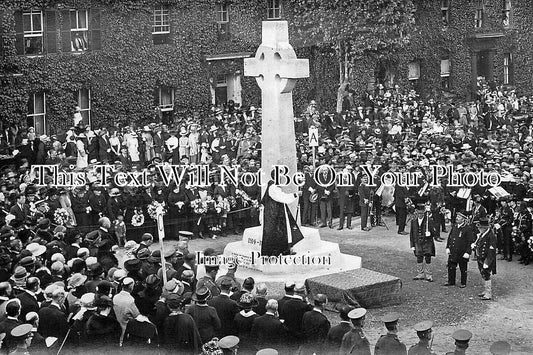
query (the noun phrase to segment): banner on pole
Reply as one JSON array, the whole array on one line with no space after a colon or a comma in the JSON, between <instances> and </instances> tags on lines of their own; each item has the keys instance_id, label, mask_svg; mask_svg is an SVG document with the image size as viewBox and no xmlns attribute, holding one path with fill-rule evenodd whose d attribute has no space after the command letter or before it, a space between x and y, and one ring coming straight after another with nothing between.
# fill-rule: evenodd
<instances>
[{"instance_id":1,"label":"banner on pole","mask_svg":"<svg viewBox=\"0 0 533 355\"><path fill-rule=\"evenodd\" d=\"M319 145L318 137L319 138L318 130L316 127L312 126L309 129L309 135L308 133L309 141L309 146L312 147L318 147Z\"/></svg>"}]
</instances>

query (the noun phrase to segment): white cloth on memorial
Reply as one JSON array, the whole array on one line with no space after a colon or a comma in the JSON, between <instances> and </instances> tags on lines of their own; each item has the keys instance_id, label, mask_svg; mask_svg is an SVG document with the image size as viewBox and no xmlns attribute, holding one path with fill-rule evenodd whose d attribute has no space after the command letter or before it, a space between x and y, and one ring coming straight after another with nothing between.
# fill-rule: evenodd
<instances>
[{"instance_id":1,"label":"white cloth on memorial","mask_svg":"<svg viewBox=\"0 0 533 355\"><path fill-rule=\"evenodd\" d=\"M294 202L298 199L298 196L293 193L287 193L283 192L279 186L272 184L268 190L270 197L275 201L284 204L290 204ZM285 209L284 208L288 240L289 244L292 243L292 235L290 227L289 219ZM262 221L262 212L261 210L261 223Z\"/></svg>"}]
</instances>

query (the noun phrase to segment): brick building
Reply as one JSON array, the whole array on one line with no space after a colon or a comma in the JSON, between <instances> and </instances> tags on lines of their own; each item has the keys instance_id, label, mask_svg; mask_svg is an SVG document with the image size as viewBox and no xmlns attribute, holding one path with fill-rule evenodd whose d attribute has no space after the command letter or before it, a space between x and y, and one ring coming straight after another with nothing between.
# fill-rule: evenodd
<instances>
[{"instance_id":1,"label":"brick building","mask_svg":"<svg viewBox=\"0 0 533 355\"><path fill-rule=\"evenodd\" d=\"M72 124L73 107L80 106L85 121L93 124L136 121L140 124L160 119L170 121L176 117L190 116L207 109L211 105L231 100L244 105L258 105L260 96L254 78L243 77L243 59L252 55L260 43L261 21L281 19L289 21L291 44L296 48L298 56L310 59L311 78L297 81L294 100L297 113L311 99L316 99L323 108L334 110L339 80L339 66L334 52L313 47L299 48L300 41L291 23L293 0L269 0L220 2L213 0L164 0L160 2L91 0L31 0L6 0L0 3L0 113L2 122L25 122L36 127L38 133L53 133ZM407 47L390 56L387 62L367 58L357 62L352 71L353 88L360 92L374 87L376 83L412 85L425 95L437 95L444 91L466 98L470 97L479 74L497 82L516 86L529 93L532 89L531 76L532 45L531 38L533 0L486 0L482 1L416 0L415 30Z\"/></svg>"}]
</instances>

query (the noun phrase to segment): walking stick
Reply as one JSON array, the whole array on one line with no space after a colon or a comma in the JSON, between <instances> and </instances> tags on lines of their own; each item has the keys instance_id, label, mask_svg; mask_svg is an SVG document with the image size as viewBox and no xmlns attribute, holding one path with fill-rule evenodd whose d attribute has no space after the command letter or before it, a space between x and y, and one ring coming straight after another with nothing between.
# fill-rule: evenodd
<instances>
[{"instance_id":1,"label":"walking stick","mask_svg":"<svg viewBox=\"0 0 533 355\"><path fill-rule=\"evenodd\" d=\"M59 355L69 335L71 331L71 328L69 328L67 333L58 351L56 355Z\"/></svg>"}]
</instances>

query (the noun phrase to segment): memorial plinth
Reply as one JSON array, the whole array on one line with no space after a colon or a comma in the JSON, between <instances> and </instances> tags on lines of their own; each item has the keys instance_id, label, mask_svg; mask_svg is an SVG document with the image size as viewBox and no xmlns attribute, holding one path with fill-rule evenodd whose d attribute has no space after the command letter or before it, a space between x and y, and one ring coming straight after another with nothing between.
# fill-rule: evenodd
<instances>
[{"instance_id":1,"label":"memorial plinth","mask_svg":"<svg viewBox=\"0 0 533 355\"><path fill-rule=\"evenodd\" d=\"M229 243L225 246L224 253L225 258L230 256L239 260L239 273L257 277L263 281L279 281L290 275L291 279L303 281L307 278L341 272L361 268L361 257L340 253L339 244L321 240L318 229L306 227L300 227L301 232L304 236L303 240L293 246L294 255L261 258L262 226L245 229L242 241Z\"/></svg>"},{"instance_id":2,"label":"memorial plinth","mask_svg":"<svg viewBox=\"0 0 533 355\"><path fill-rule=\"evenodd\" d=\"M326 294L328 297L328 308L334 309L337 304L346 304L358 307L372 308L383 307L399 304L402 300L401 293L402 283L399 278L360 267L359 269L323 276L314 277L306 280L305 285L312 299L314 295L321 294Z\"/></svg>"}]
</instances>

